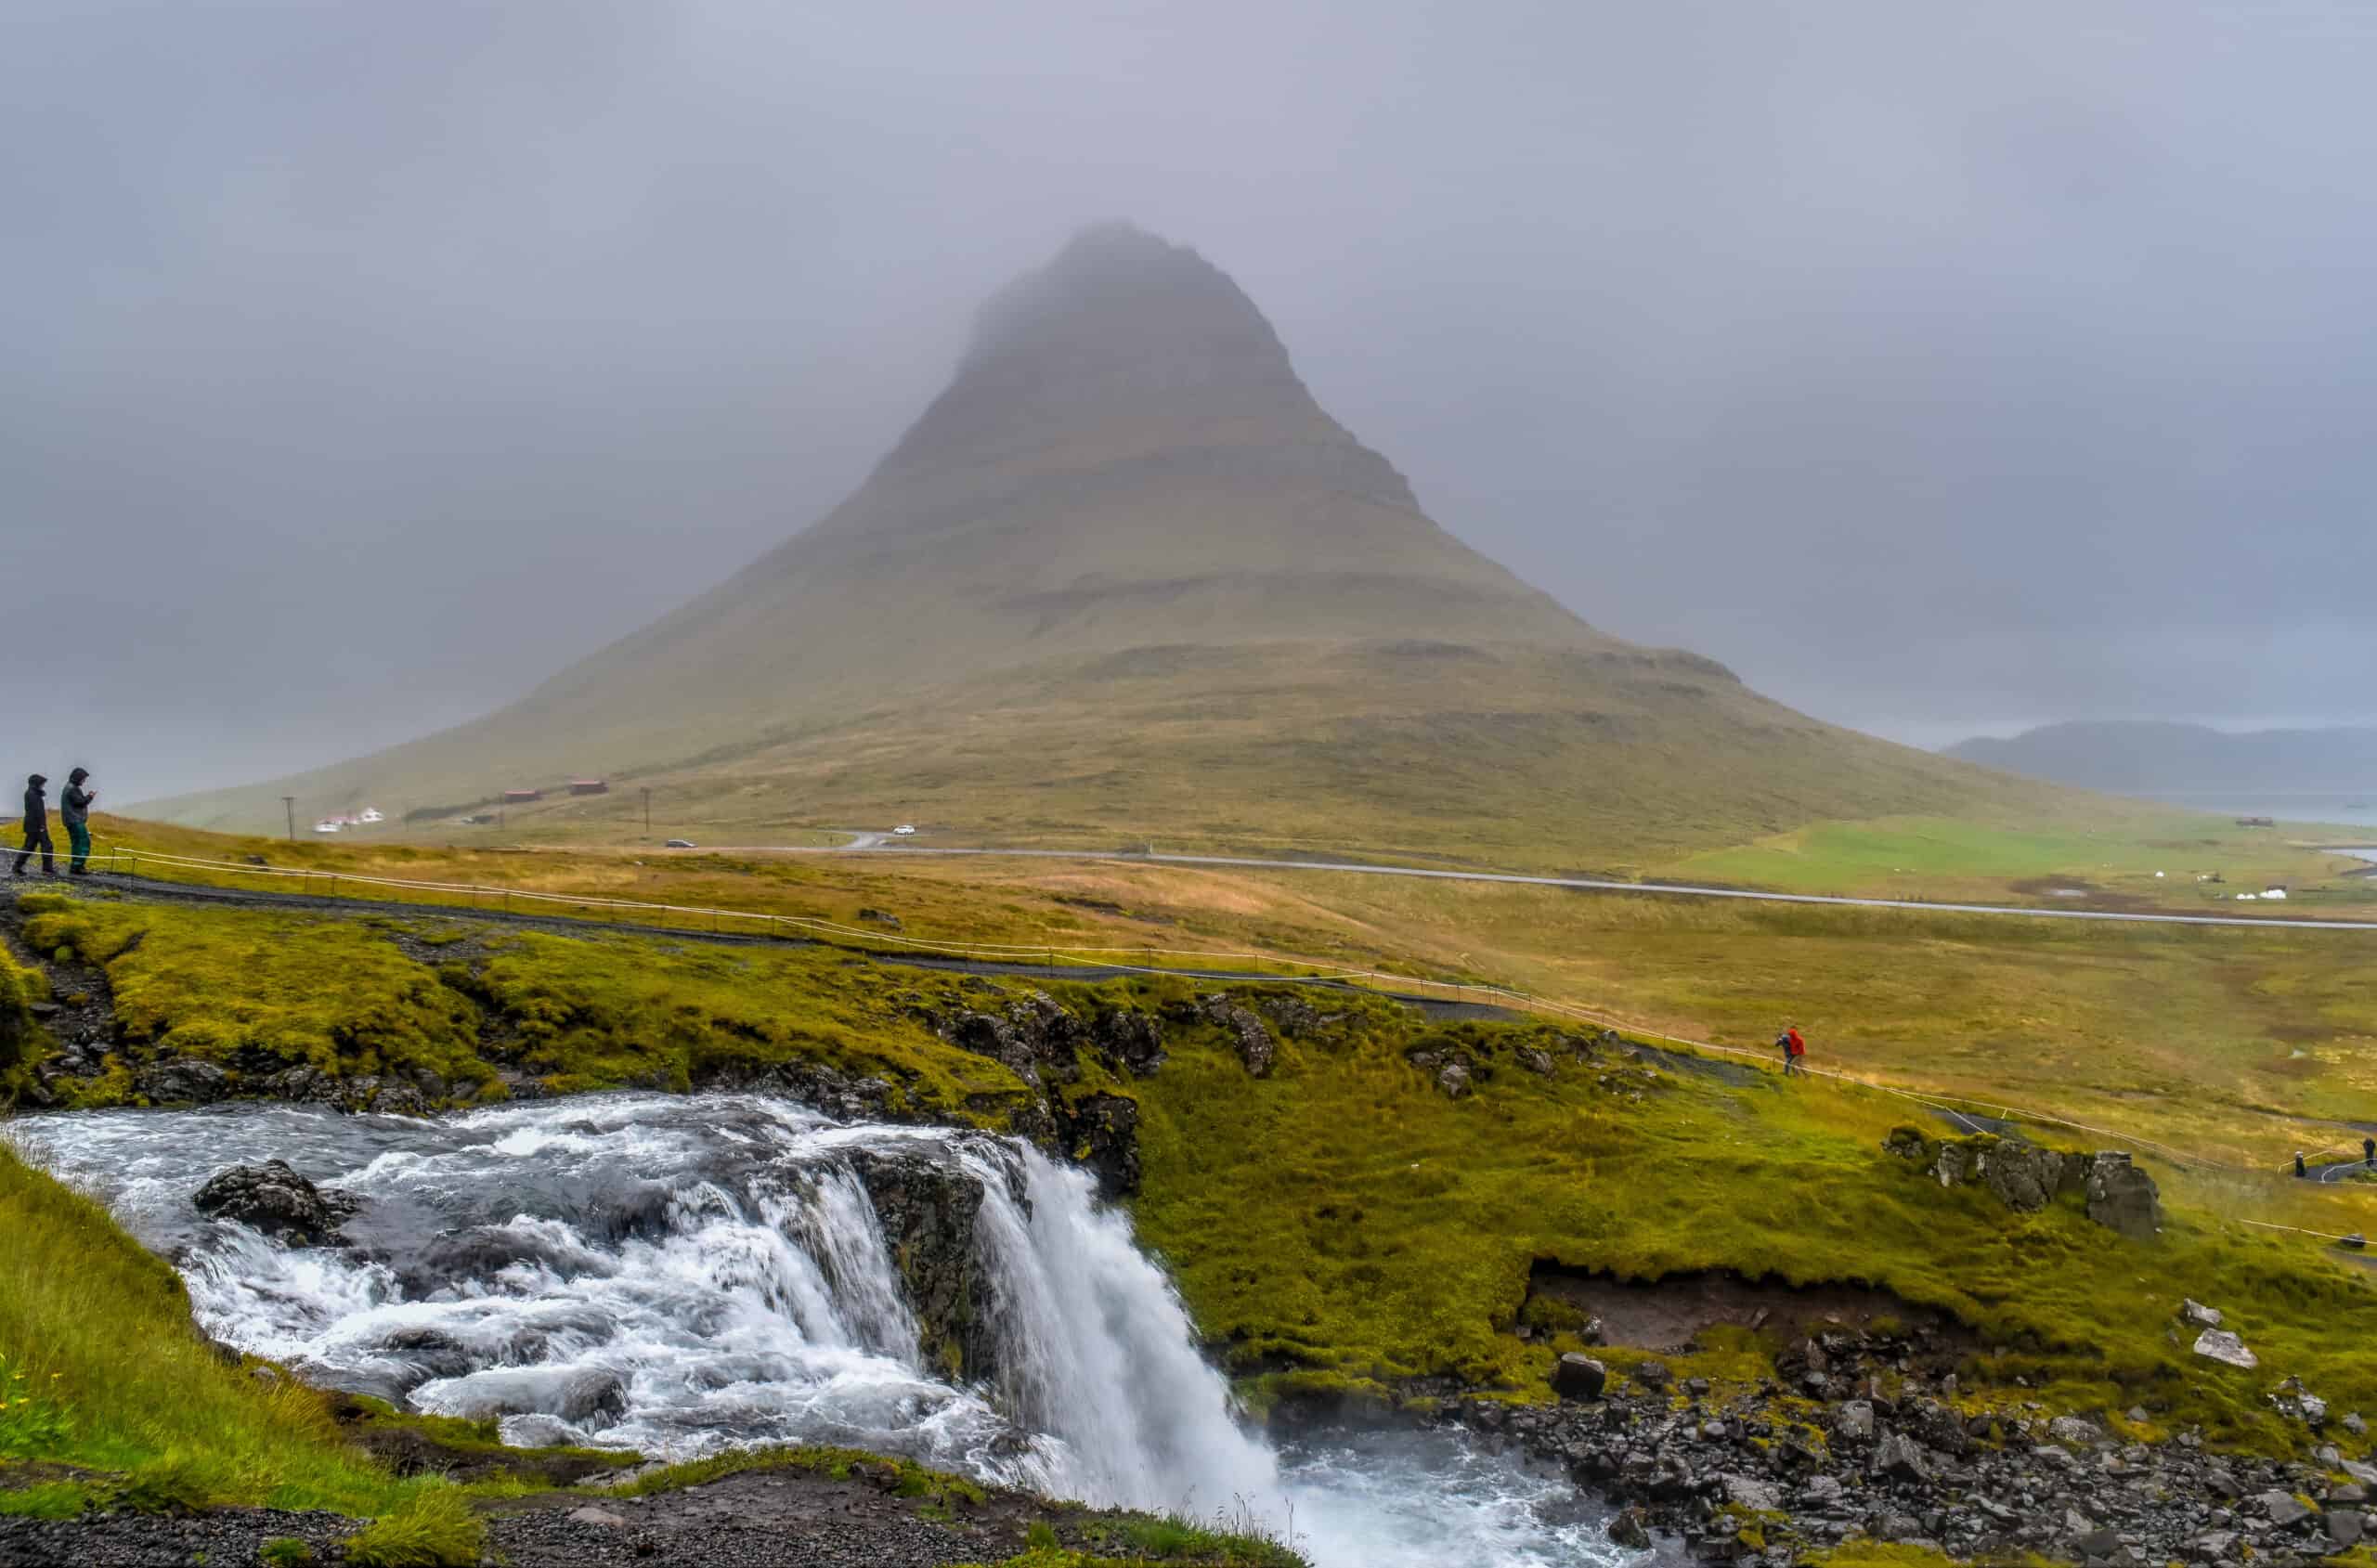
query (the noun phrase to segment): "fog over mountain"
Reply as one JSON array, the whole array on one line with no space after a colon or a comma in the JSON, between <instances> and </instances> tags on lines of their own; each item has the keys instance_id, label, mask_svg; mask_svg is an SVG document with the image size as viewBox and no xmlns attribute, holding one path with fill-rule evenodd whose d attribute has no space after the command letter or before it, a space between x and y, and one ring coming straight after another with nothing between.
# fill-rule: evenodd
<instances>
[{"instance_id":1,"label":"fog over mountain","mask_svg":"<svg viewBox=\"0 0 2377 1568\"><path fill-rule=\"evenodd\" d=\"M1819 821L1905 813L2049 813L2072 802L2005 778L1811 720L1745 688L1725 667L1690 651L1643 649L1604 634L1435 525L1388 457L1363 445L1318 404L1246 291L1196 251L1125 223L1095 225L987 300L955 375L850 498L726 580L474 722L320 770L145 804L147 813L215 830L270 832L292 797L312 811L384 807L409 825L449 829L503 793L591 776L659 794L670 821L721 841L760 841L788 824L917 816L966 836L1138 843L1191 831L1234 845L1443 853L1460 843L1499 863L1546 853L1622 867ZM539 829L618 822L606 793L524 807Z\"/></svg>"},{"instance_id":2,"label":"fog over mountain","mask_svg":"<svg viewBox=\"0 0 2377 1568\"><path fill-rule=\"evenodd\" d=\"M1606 633L1720 657L1758 688L1820 716L1924 739L2089 714L2377 719L2364 676L2377 563L2365 306L2377 20L2354 6L2022 1L1958 14L1865 0L1822 7L1694 0L1656 7L1436 4L878 6L825 13L731 0L670 7L526 0L502 7L81 5L26 12L0 65L0 196L14 218L0 306L0 427L19 769L89 762L118 801L323 762L486 712L723 578L850 494L957 364L975 302L1090 223L1122 214L1192 242L1262 302L1322 408L1397 466L1428 516Z\"/></svg>"},{"instance_id":3,"label":"fog over mountain","mask_svg":"<svg viewBox=\"0 0 2377 1568\"><path fill-rule=\"evenodd\" d=\"M2232 734L2200 726L2138 721L2074 721L2039 728L2010 738L1974 738L1945 748L1948 756L2030 777L2086 788L2130 794L2238 792L2377 792L2377 728L2272 729Z\"/></svg>"}]
</instances>

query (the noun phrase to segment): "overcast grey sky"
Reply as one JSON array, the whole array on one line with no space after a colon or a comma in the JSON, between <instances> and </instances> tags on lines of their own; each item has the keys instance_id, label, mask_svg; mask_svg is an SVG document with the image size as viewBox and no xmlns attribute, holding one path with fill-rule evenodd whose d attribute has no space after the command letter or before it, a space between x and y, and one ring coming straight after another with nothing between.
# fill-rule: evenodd
<instances>
[{"instance_id":1,"label":"overcast grey sky","mask_svg":"<svg viewBox=\"0 0 2377 1568\"><path fill-rule=\"evenodd\" d=\"M2369 297L2377 238L2377 7L2339 3L1661 0L1655 4L1218 0L793 6L779 0L249 5L47 0L14 10L0 82L0 431L14 745L29 765L87 761L122 799L320 761L482 711L720 577L838 501L941 385L980 297L1093 219L1123 215L1203 250L1262 305L1325 406L1404 469L1438 521L1621 636L1700 648L1809 711L1921 741L2060 716L2373 719L2377 357Z\"/></svg>"}]
</instances>

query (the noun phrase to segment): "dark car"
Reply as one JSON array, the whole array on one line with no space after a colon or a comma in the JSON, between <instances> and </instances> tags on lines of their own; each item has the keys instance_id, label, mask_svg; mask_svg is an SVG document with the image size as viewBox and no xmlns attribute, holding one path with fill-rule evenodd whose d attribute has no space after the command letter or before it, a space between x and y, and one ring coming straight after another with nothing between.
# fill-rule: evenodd
<instances>
[{"instance_id":1,"label":"dark car","mask_svg":"<svg viewBox=\"0 0 2377 1568\"><path fill-rule=\"evenodd\" d=\"M688 849L697 848L692 841L681 838L672 838L666 841L664 847L671 849Z\"/></svg>"}]
</instances>

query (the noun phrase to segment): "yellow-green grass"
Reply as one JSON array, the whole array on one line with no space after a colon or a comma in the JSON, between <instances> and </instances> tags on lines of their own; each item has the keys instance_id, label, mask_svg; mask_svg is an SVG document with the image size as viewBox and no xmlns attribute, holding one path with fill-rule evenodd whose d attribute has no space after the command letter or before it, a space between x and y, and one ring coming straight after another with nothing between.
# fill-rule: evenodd
<instances>
[{"instance_id":1,"label":"yellow-green grass","mask_svg":"<svg viewBox=\"0 0 2377 1568\"><path fill-rule=\"evenodd\" d=\"M2001 1349L1967 1367L1968 1393L2111 1410L2140 1403L2223 1440L2284 1451L2304 1438L2268 1410L2265 1384L2292 1371L2347 1407L2377 1408L2377 1290L2306 1242L2244 1231L2202 1210L2175 1205L2157 1240L2126 1242L2087 1221L2069 1199L2034 1217L2014 1214L1981 1188L1943 1189L1880 1149L1903 1106L1838 1086L1669 1080L1634 1097L1597 1082L1604 1067L1568 1062L1547 1030L1472 1026L1411 1037L1369 1025L1284 1045L1274 1074L1255 1081L1220 1046L1183 1042L1159 1075L1138 1086L1147 1187L1136 1209L1142 1237L1170 1262L1201 1324L1242 1372L1291 1373L1290 1386L1382 1391L1435 1373L1544 1398L1552 1356L1574 1341L1523 1341L1511 1333L1537 1259L1639 1280L1717 1269L1798 1284L1857 1281L1951 1314ZM2263 1359L2263 1373L2241 1374L2193 1357L2171 1320L2184 1296L2218 1302ZM1461 1051L1486 1070L1474 1095L1449 1100L1404 1058L1414 1044ZM1531 1042L1563 1063L1549 1079L1523 1069L1513 1052Z\"/></svg>"},{"instance_id":2,"label":"yellow-green grass","mask_svg":"<svg viewBox=\"0 0 2377 1568\"><path fill-rule=\"evenodd\" d=\"M344 1077L428 1070L460 1098L502 1093L497 1060L562 1091L629 1086L671 1089L799 1061L888 1080L894 1108L998 1120L1024 1087L1004 1066L938 1041L916 1014L964 1005L958 978L913 970L892 971L822 949L730 949L596 933L564 938L448 920L348 917L240 908L193 908L36 894L20 900L28 942L42 952L103 965L115 998L120 1032L136 1054L189 1056L225 1066L239 1085L303 1065ZM123 1060L80 1092L84 1105L121 1103L136 1093Z\"/></svg>"},{"instance_id":3,"label":"yellow-green grass","mask_svg":"<svg viewBox=\"0 0 2377 1568\"><path fill-rule=\"evenodd\" d=\"M2282 886L2289 889L2286 915L2366 918L2377 902L2377 878L2349 875L2367 869L2368 862L2321 849L2268 829L2240 828L2227 819L2144 808L2095 824L2073 822L2025 826L1956 819L1911 817L1814 824L1742 846L1704 851L1664 867L1662 875L1693 880L1786 891L1960 901L2016 902L2045 907L2111 904L2194 914L2240 914L2236 894ZM2057 888L2086 894L2081 901L2057 895Z\"/></svg>"},{"instance_id":4,"label":"yellow-green grass","mask_svg":"<svg viewBox=\"0 0 2377 1568\"><path fill-rule=\"evenodd\" d=\"M93 1501L156 1508L221 1504L330 1510L361 1518L436 1508L422 1497L436 1484L394 1478L340 1438L322 1395L284 1379L260 1380L225 1359L195 1331L182 1286L169 1266L139 1247L96 1204L26 1164L0 1143L0 1235L7 1238L9 1261L0 1281L0 1511L71 1512Z\"/></svg>"},{"instance_id":5,"label":"yellow-green grass","mask_svg":"<svg viewBox=\"0 0 2377 1568\"><path fill-rule=\"evenodd\" d=\"M887 1458L861 1450L825 1445L803 1445L735 1450L641 1471L630 1483L603 1489L612 1497L639 1497L705 1484L751 1471L797 1471L845 1480L863 1466L891 1471L891 1491L902 1497L929 1498L937 1503L981 1504L987 1497L981 1486L963 1477L926 1467L908 1458Z\"/></svg>"},{"instance_id":6,"label":"yellow-green grass","mask_svg":"<svg viewBox=\"0 0 2377 1568\"><path fill-rule=\"evenodd\" d=\"M2189 1147L2214 1160L2276 1170L2296 1147L2358 1149L2359 1133L2317 1122L2377 1120L2377 933L2113 924L1842 907L1773 905L1323 874L1200 874L1116 864L1035 874L1045 892L1095 893L1194 942L1246 941L1326 959L1502 984L1593 1008L1626 1025L1762 1053L1784 1024L1796 1021L1814 1043L1814 1064L1895 1085L1964 1095Z\"/></svg>"},{"instance_id":7,"label":"yellow-green grass","mask_svg":"<svg viewBox=\"0 0 2377 1568\"><path fill-rule=\"evenodd\" d=\"M2377 1108L2377 1073L2368 1067L2377 1017L2369 968L2377 941L2361 932L2174 927L1813 907L1770 907L1423 880L1153 865L873 856L834 860L539 854L304 845L307 858L351 871L503 880L519 888L704 903L823 919L866 931L860 910L890 911L916 940L1120 948L1161 964L1163 949L1261 951L1423 976L1509 984L1651 1028L1757 1049L1790 1017L1816 1035L1820 1066L2047 1111L2135 1135L2180 1142L2231 1162L2274 1166L2296 1147L2355 1147L2358 1134L2299 1120L2366 1121ZM225 840L139 824L162 848L225 853ZM240 851L280 853L261 841Z\"/></svg>"}]
</instances>

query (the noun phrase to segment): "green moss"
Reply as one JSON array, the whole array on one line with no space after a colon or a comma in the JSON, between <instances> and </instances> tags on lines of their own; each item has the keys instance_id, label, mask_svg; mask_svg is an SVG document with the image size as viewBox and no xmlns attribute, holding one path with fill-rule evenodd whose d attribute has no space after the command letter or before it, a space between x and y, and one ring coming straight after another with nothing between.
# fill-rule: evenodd
<instances>
[{"instance_id":1,"label":"green moss","mask_svg":"<svg viewBox=\"0 0 2377 1568\"><path fill-rule=\"evenodd\" d=\"M28 897L30 939L44 945L70 943L105 967L115 994L118 1032L133 1055L192 1056L224 1066L238 1086L300 1064L344 1078L433 1072L458 1102L503 1098L502 1067L535 1074L554 1093L637 1086L681 1091L695 1083L763 1079L774 1069L811 1064L888 1082L892 1110L999 1125L1028 1091L1004 1066L937 1040L921 1017L982 1004L953 977L886 967L807 948L728 949L620 936L554 937L449 922L366 921L250 910L195 910ZM77 1107L126 1103L135 1096L134 1075L119 1053L104 1074L69 1091ZM408 953L408 943L443 956L434 966ZM467 943L479 950L475 964L450 955Z\"/></svg>"},{"instance_id":2,"label":"green moss","mask_svg":"<svg viewBox=\"0 0 2377 1568\"><path fill-rule=\"evenodd\" d=\"M466 977L447 969L448 980L474 997L516 1039L519 1060L560 1089L643 1085L680 1090L696 1082L760 1077L791 1064L819 1064L850 1075L882 1077L891 1085L894 1108L998 1122L1027 1091L1004 1066L939 1041L919 1019L924 1012L955 1013L968 1005L954 978L915 970L898 971L812 949L734 949L624 938L578 939L526 934L494 941L483 965Z\"/></svg>"},{"instance_id":3,"label":"green moss","mask_svg":"<svg viewBox=\"0 0 2377 1568\"><path fill-rule=\"evenodd\" d=\"M494 1074L476 1056L477 1018L472 1008L380 932L357 921L248 911L215 911L63 900L32 913L26 934L35 945L69 944L106 969L113 991L118 1035L136 1053L198 1058L224 1067L240 1082L301 1065L344 1076L379 1075L407 1069L424 1069L450 1082L474 1083Z\"/></svg>"},{"instance_id":4,"label":"green moss","mask_svg":"<svg viewBox=\"0 0 2377 1568\"><path fill-rule=\"evenodd\" d=\"M1562 1335L1523 1342L1513 1332L1536 1259L1638 1280L1719 1270L1793 1284L1863 1283L1950 1315L2005 1351L1965 1368L1974 1388L2028 1379L2033 1397L2061 1408L2120 1409L2152 1395L2169 1429L2200 1422L2211 1440L2291 1453L2303 1438L2268 1410L2252 1377L2209 1367L2165 1330L2183 1296L2235 1302L2247 1341L2351 1406L2377 1405L2377 1295L2317 1252L2176 1208L2153 1244L2124 1242L2088 1222L2071 1199L2033 1216L2012 1212L1980 1187L1943 1190L1879 1149L1898 1113L1884 1096L1662 1076L1639 1097L1639 1067L1607 1054L1583 1060L1538 1025L1435 1029L1405 1011L1383 1007L1282 1046L1271 1075L1253 1080L1219 1043L1182 1038L1162 1071L1139 1085L1145 1184L1136 1210L1142 1237L1171 1263L1201 1328L1241 1370L1278 1389L1280 1366L1381 1383L1442 1374L1542 1398ZM1745 1382L1765 1376L1766 1345L1711 1334L1688 1374ZM1419 1048L1459 1052L1473 1063L1474 1093L1448 1100L1405 1056ZM1548 1050L1558 1066L1547 1078L1511 1066L1519 1046ZM1613 1348L1595 1352L1620 1370L1635 1357Z\"/></svg>"},{"instance_id":5,"label":"green moss","mask_svg":"<svg viewBox=\"0 0 2377 1568\"><path fill-rule=\"evenodd\" d=\"M988 1496L980 1485L963 1477L929 1469L904 1458L888 1458L859 1450L825 1445L806 1445L734 1451L647 1471L610 1494L622 1497L644 1496L703 1484L752 1471L791 1470L847 1479L855 1467L890 1468L898 1472L893 1490L902 1497L925 1497L940 1505L981 1506Z\"/></svg>"}]
</instances>

